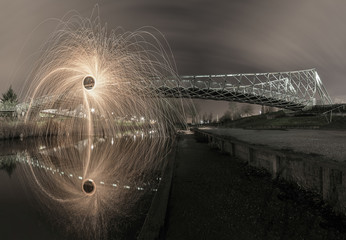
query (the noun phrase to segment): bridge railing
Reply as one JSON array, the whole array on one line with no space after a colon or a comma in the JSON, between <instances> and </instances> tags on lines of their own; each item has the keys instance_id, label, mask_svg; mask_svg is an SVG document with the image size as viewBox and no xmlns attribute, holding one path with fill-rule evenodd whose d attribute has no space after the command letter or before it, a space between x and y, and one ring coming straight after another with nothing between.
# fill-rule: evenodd
<instances>
[{"instance_id":1,"label":"bridge railing","mask_svg":"<svg viewBox=\"0 0 346 240\"><path fill-rule=\"evenodd\" d=\"M290 109L300 109L310 105L321 104L331 104L332 102L315 69L285 72L259 73L209 75L197 75L174 77L169 77L160 79L153 77L136 85L133 90L141 91L142 87L146 92L148 90L158 94L162 97L173 97L177 98L184 97L219 100L244 102L271 106ZM57 96L43 96L33 100L29 100L19 106L24 109L46 106L47 107L57 106L59 101L66 101L64 94ZM131 88L131 81L123 81L125 82L112 83L111 86Z\"/></svg>"},{"instance_id":2,"label":"bridge railing","mask_svg":"<svg viewBox=\"0 0 346 240\"><path fill-rule=\"evenodd\" d=\"M152 79L152 84L158 89L177 89L193 91L200 90L201 94L200 98L205 98L203 90L207 96L211 92L227 95L231 94L232 96L229 100L238 101L244 101L244 95L256 97L259 99L272 99L272 105L275 105L275 100L289 102L305 106L314 104L317 98L321 104L331 104L332 102L319 77L315 69L308 69L308 70L284 72L264 73L231 74L217 75L206 75L182 76L178 78L156 79ZM237 94L242 94L241 98L237 99Z\"/></svg>"}]
</instances>

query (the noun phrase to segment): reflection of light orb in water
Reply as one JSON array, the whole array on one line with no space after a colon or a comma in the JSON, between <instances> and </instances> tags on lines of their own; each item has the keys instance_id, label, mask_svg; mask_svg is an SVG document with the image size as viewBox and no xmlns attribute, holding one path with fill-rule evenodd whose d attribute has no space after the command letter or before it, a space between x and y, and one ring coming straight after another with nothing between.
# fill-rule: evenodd
<instances>
[{"instance_id":1,"label":"reflection of light orb in water","mask_svg":"<svg viewBox=\"0 0 346 240\"><path fill-rule=\"evenodd\" d=\"M83 192L87 194L88 195L93 195L95 193L96 187L96 186L93 180L89 179L88 179L84 181L82 186Z\"/></svg>"},{"instance_id":2,"label":"reflection of light orb in water","mask_svg":"<svg viewBox=\"0 0 346 240\"><path fill-rule=\"evenodd\" d=\"M95 79L93 77L89 76L88 76L86 77L85 77L83 81L83 85L86 90L92 90L94 88L95 84Z\"/></svg>"},{"instance_id":3,"label":"reflection of light orb in water","mask_svg":"<svg viewBox=\"0 0 346 240\"><path fill-rule=\"evenodd\" d=\"M66 229L76 230L81 234L92 234L96 240L108 236L107 230L114 218L120 219L135 214L131 208L143 198L151 197L152 188L157 188L151 182L151 178L161 172L166 163L166 157L171 148L175 135L176 127L185 125L184 101L180 99L166 98L157 90L161 82L171 78L179 79L175 70L175 65L170 62L171 55L153 34L143 30L132 32L107 31L101 24L98 17L95 21L76 16L63 23L47 42L35 69L31 74L26 98L28 107L24 121L34 124L33 135L49 136L53 140L58 142L58 147L40 154L44 169L30 168L27 176L38 184L37 194L49 209L53 219L65 218ZM54 117L41 118L39 113L52 108ZM44 164L58 170L52 175L48 173ZM100 141L97 139L120 138L110 143ZM36 124L38 118L46 124L46 129ZM135 138L142 133L142 139ZM96 181L99 185L96 193Z\"/></svg>"}]
</instances>

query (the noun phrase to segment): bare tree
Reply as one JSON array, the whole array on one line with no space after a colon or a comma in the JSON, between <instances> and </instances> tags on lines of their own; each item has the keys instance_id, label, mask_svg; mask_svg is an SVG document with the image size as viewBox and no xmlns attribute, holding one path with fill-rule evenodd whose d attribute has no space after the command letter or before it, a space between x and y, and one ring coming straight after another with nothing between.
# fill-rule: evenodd
<instances>
[{"instance_id":1,"label":"bare tree","mask_svg":"<svg viewBox=\"0 0 346 240\"><path fill-rule=\"evenodd\" d=\"M230 111L228 110L227 110L220 119L220 122L224 122L231 121L232 120L232 116L230 115L232 115Z\"/></svg>"},{"instance_id":2,"label":"bare tree","mask_svg":"<svg viewBox=\"0 0 346 240\"><path fill-rule=\"evenodd\" d=\"M211 111L208 116L208 120L210 124L211 123L213 122L213 114Z\"/></svg>"},{"instance_id":3,"label":"bare tree","mask_svg":"<svg viewBox=\"0 0 346 240\"><path fill-rule=\"evenodd\" d=\"M243 115L248 116L250 116L253 112L253 105L251 104L245 104L243 105L242 106L241 111Z\"/></svg>"},{"instance_id":4,"label":"bare tree","mask_svg":"<svg viewBox=\"0 0 346 240\"><path fill-rule=\"evenodd\" d=\"M231 120L235 120L241 118L240 111L237 103L235 102L230 102L229 105L229 110L231 118Z\"/></svg>"},{"instance_id":5,"label":"bare tree","mask_svg":"<svg viewBox=\"0 0 346 240\"><path fill-rule=\"evenodd\" d=\"M206 112L202 115L202 119L203 123L207 123L208 119L208 114Z\"/></svg>"},{"instance_id":6,"label":"bare tree","mask_svg":"<svg viewBox=\"0 0 346 240\"><path fill-rule=\"evenodd\" d=\"M192 119L193 117L193 122L195 123L199 123L200 113L200 105L198 104L194 104L193 116Z\"/></svg>"},{"instance_id":7,"label":"bare tree","mask_svg":"<svg viewBox=\"0 0 346 240\"><path fill-rule=\"evenodd\" d=\"M192 123L197 123L199 119L200 108L199 104L195 104L197 103L193 104L184 104L184 109L186 113L187 116L191 118Z\"/></svg>"}]
</instances>

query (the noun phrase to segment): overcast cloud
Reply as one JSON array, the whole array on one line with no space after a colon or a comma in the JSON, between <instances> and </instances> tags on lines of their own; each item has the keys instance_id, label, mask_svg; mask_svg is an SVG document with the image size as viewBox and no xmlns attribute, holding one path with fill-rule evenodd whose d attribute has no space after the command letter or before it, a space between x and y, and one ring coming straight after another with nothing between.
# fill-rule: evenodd
<instances>
[{"instance_id":1,"label":"overcast cloud","mask_svg":"<svg viewBox=\"0 0 346 240\"><path fill-rule=\"evenodd\" d=\"M108 24L108 28L122 27L126 30L133 31L143 26L153 26L164 34L172 49L178 69L179 74L211 74L278 71L296 70L316 67L331 97L346 96L346 83L344 77L346 73L346 29L344 25L346 21L346 2L341 0L292 0L288 1L270 0L226 0L222 1L208 0L195 1L189 0L164 1L160 0L133 1L125 0L30 0L1 0L0 5L0 74L1 82L0 91L3 92L12 84L17 92L20 92L21 80L33 64L24 60L38 51L39 47L53 30L56 23L52 18L62 18L69 10L76 10L83 16L90 16L95 4L99 4L100 16L103 22ZM226 107L227 103L208 103L210 110L216 105ZM22 67L17 64L23 63Z\"/></svg>"}]
</instances>

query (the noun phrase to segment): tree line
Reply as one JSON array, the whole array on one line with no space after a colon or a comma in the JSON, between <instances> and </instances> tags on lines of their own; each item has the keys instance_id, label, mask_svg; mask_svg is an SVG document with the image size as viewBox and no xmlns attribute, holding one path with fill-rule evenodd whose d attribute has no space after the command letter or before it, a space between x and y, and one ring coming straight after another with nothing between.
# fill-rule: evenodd
<instances>
[{"instance_id":1,"label":"tree line","mask_svg":"<svg viewBox=\"0 0 346 240\"><path fill-rule=\"evenodd\" d=\"M236 120L244 117L248 117L253 115L264 114L278 110L276 108L262 105L263 106L256 106L252 104L247 103L229 102L228 108L220 118L214 116L213 112L206 113L208 112L201 113L201 109L199 104L193 104L195 105L191 108L185 109L189 118L191 118L190 122L199 124L202 123L207 123L226 122Z\"/></svg>"}]
</instances>

